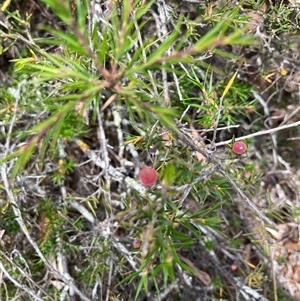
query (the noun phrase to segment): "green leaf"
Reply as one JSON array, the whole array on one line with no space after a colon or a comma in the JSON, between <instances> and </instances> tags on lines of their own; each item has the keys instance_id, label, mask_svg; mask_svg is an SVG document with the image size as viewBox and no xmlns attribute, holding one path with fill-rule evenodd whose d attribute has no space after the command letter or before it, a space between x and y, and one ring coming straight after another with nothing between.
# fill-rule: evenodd
<instances>
[{"instance_id":1,"label":"green leaf","mask_svg":"<svg viewBox=\"0 0 300 301\"><path fill-rule=\"evenodd\" d=\"M87 23L87 11L86 7L88 2L80 0L76 0L76 4L77 20L77 25L79 30L83 33L85 33L87 30L86 21Z\"/></svg>"},{"instance_id":2,"label":"green leaf","mask_svg":"<svg viewBox=\"0 0 300 301\"><path fill-rule=\"evenodd\" d=\"M14 179L21 169L23 169L31 157L33 152L47 131L51 129L55 124L57 122L61 123L64 119L64 117L68 112L74 108L77 102L71 102L61 108L59 112L54 115L43 122L34 127L31 131L35 133L32 138L30 138L28 142L13 154L13 157L19 157L14 166L11 175L11 179ZM59 126L53 133L53 136L58 137L60 128ZM1 161L7 161L11 156L2 159ZM55 138L53 142L56 142Z\"/></svg>"},{"instance_id":3,"label":"green leaf","mask_svg":"<svg viewBox=\"0 0 300 301\"><path fill-rule=\"evenodd\" d=\"M69 1L65 0L42 0L45 4L49 5L51 8L59 18L67 24L69 24L71 23L73 18L72 17L71 10L69 5Z\"/></svg>"},{"instance_id":4,"label":"green leaf","mask_svg":"<svg viewBox=\"0 0 300 301\"><path fill-rule=\"evenodd\" d=\"M47 31L51 32L53 35L61 39L60 43L57 45L61 45L63 46L69 50L81 55L86 56L88 55L79 38L77 35L78 34L73 33L63 32L63 31L52 28L47 28Z\"/></svg>"},{"instance_id":5,"label":"green leaf","mask_svg":"<svg viewBox=\"0 0 300 301\"><path fill-rule=\"evenodd\" d=\"M167 107L157 106L152 105L151 108L152 111L156 114L159 119L161 123L167 126L171 129L177 131L178 129L175 121L175 117L176 117L178 113L176 109L174 108Z\"/></svg>"},{"instance_id":6,"label":"green leaf","mask_svg":"<svg viewBox=\"0 0 300 301\"><path fill-rule=\"evenodd\" d=\"M175 164L171 163L170 163L165 166L164 165L163 172L163 179L162 181L164 186L169 186L173 185L176 178L176 168Z\"/></svg>"},{"instance_id":7,"label":"green leaf","mask_svg":"<svg viewBox=\"0 0 300 301\"><path fill-rule=\"evenodd\" d=\"M134 300L136 301L138 298L142 290L143 288L147 294L149 290L148 285L148 273L146 272L142 272L142 275L137 288L135 298Z\"/></svg>"},{"instance_id":8,"label":"green leaf","mask_svg":"<svg viewBox=\"0 0 300 301\"><path fill-rule=\"evenodd\" d=\"M222 97L223 99L231 87L238 73L238 71L236 71L231 78L226 86L222 95Z\"/></svg>"},{"instance_id":9,"label":"green leaf","mask_svg":"<svg viewBox=\"0 0 300 301\"><path fill-rule=\"evenodd\" d=\"M148 68L156 63L161 63L163 56L167 62L168 57L166 54L170 46L174 43L177 38L179 33L179 29L175 29L170 35L166 37L166 38L158 47L147 59L147 61L143 64L132 69L127 71L128 74L139 72Z\"/></svg>"}]
</instances>

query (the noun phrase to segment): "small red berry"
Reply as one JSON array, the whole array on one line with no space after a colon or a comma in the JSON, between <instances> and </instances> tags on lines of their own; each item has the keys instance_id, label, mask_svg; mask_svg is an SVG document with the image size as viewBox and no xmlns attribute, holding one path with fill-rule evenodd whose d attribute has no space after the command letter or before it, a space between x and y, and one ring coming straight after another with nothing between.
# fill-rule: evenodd
<instances>
[{"instance_id":1,"label":"small red berry","mask_svg":"<svg viewBox=\"0 0 300 301\"><path fill-rule=\"evenodd\" d=\"M143 185L147 186L151 186L155 184L158 178L157 173L155 169L151 167L147 167L147 166L143 168L140 173L139 178Z\"/></svg>"},{"instance_id":2,"label":"small red berry","mask_svg":"<svg viewBox=\"0 0 300 301\"><path fill-rule=\"evenodd\" d=\"M105 12L113 9L113 3L111 2L107 2L106 5L106 11Z\"/></svg>"},{"instance_id":3,"label":"small red berry","mask_svg":"<svg viewBox=\"0 0 300 301\"><path fill-rule=\"evenodd\" d=\"M238 141L234 143L232 149L235 154L241 155L245 153L247 149L247 147L245 143L241 141Z\"/></svg>"},{"instance_id":4,"label":"small red berry","mask_svg":"<svg viewBox=\"0 0 300 301\"><path fill-rule=\"evenodd\" d=\"M139 248L141 244L141 242L138 238L134 238L133 243L133 247L135 248Z\"/></svg>"}]
</instances>

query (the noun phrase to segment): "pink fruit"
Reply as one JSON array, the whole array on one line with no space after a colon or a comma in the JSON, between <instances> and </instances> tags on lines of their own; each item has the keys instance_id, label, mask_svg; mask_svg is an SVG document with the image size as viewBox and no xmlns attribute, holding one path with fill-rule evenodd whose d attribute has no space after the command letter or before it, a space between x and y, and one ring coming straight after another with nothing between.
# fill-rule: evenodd
<instances>
[{"instance_id":1,"label":"pink fruit","mask_svg":"<svg viewBox=\"0 0 300 301\"><path fill-rule=\"evenodd\" d=\"M151 186L155 184L158 178L157 173L155 169L151 167L147 167L147 166L143 168L140 173L139 178L143 185L147 186Z\"/></svg>"},{"instance_id":2,"label":"pink fruit","mask_svg":"<svg viewBox=\"0 0 300 301\"><path fill-rule=\"evenodd\" d=\"M245 143L241 141L238 141L234 143L232 149L235 154L241 155L245 153L247 149L247 147Z\"/></svg>"},{"instance_id":3,"label":"pink fruit","mask_svg":"<svg viewBox=\"0 0 300 301\"><path fill-rule=\"evenodd\" d=\"M141 244L141 242L138 238L134 238L133 243L133 247L135 248L139 248Z\"/></svg>"}]
</instances>

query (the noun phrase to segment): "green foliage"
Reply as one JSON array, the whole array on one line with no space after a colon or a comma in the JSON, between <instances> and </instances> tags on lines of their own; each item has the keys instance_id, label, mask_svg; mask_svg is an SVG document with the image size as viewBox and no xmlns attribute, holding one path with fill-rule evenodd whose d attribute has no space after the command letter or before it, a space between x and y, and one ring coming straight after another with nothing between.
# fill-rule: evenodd
<instances>
[{"instance_id":1,"label":"green foliage","mask_svg":"<svg viewBox=\"0 0 300 301\"><path fill-rule=\"evenodd\" d=\"M158 194L154 200L139 197L139 203L142 207L138 208L139 213L135 216L135 220L140 221L148 221L146 227L135 227L134 237L139 237L142 243L140 248L141 256L141 264L138 271L132 273L120 282L123 283L129 282L139 279L139 283L136 295L136 300L143 289L147 293L150 285L157 287L157 282L160 282L159 288L161 289L161 280L164 288L176 280L175 273L175 268L177 264L184 270L191 274L196 272L183 261L178 253L179 250L191 247L199 240L202 240L202 234L201 227L208 227L217 230L220 224L220 218L211 216L222 203L217 200L215 206L208 209L204 208L192 213L188 210L182 210L177 204L172 202L170 199ZM213 249L213 245L211 241L206 241L205 248L209 249ZM147 204L145 207L141 204ZM157 290L158 295L160 290Z\"/></svg>"},{"instance_id":2,"label":"green foliage","mask_svg":"<svg viewBox=\"0 0 300 301\"><path fill-rule=\"evenodd\" d=\"M34 45L28 45L34 54L33 58L16 59L15 64L20 73L33 78L32 83L59 82L56 92L47 97L43 97L41 101L49 105L48 110L52 117L31 130L36 134L27 147L10 156L19 156L12 178L28 162L43 133L49 130L48 139L52 139L52 147L54 147L57 139L63 135L63 125L68 123L67 119L80 103L83 108L87 108L91 102L99 98L105 89L109 88L114 90L119 101L125 102L134 123L137 116L148 126L157 119L164 125L171 129L176 130L174 122L175 117L179 116L175 107L169 108L158 105L164 100L159 100L157 95L153 95L150 78L146 71L150 68L162 68L174 70L174 64L191 60L193 55L209 50L214 51L214 47L229 44L247 44L252 43L252 39L243 35L243 30L236 28L234 33L227 33L237 13L232 11L225 21L221 20L193 46L187 49L180 43L170 55L165 55L172 44L176 44L175 42L183 22L179 20L175 30L154 49L150 52L151 46L156 40L144 40L140 46L142 50L139 56L133 56L127 55L138 41L135 26L148 9L153 1L144 6L137 2L132 6L125 2L123 8L122 23L115 11L111 17L111 26L104 25L103 33L95 32L95 28L91 28L92 32L87 31L84 22L87 11L85 2L78 7L78 19L74 18L70 12L68 2L54 1L45 1L70 28L67 32L51 29L52 34L57 37L51 40L51 43L61 47L62 53L49 53ZM108 101L102 105L102 110L110 105ZM142 82L138 79L140 72L144 77ZM181 41L186 41L189 35L184 35ZM84 111L80 110L76 113L82 117ZM49 40L39 40L40 43L50 42ZM127 81L126 87L120 83L125 80ZM132 15L129 19L129 10ZM103 54L108 54L104 58ZM162 87L157 88L162 91Z\"/></svg>"},{"instance_id":3,"label":"green foliage","mask_svg":"<svg viewBox=\"0 0 300 301\"><path fill-rule=\"evenodd\" d=\"M91 251L90 255L82 260L79 264L79 268L78 275L79 279L83 282L85 286L89 288L93 288L94 284L101 278L108 278L109 268L108 262L113 260L111 257L111 253L113 250L110 241L105 241L96 237L96 245ZM115 263L119 266L120 271L123 267L122 266L121 258L120 262ZM95 240L94 236L91 240ZM95 243L91 241L92 244Z\"/></svg>"},{"instance_id":4,"label":"green foliage","mask_svg":"<svg viewBox=\"0 0 300 301\"><path fill-rule=\"evenodd\" d=\"M2 229L4 226L4 224L9 234L10 233L11 235L15 235L18 233L19 229L16 219L18 217L16 216L11 208L8 208L7 210L2 207L1 210L1 222L0 224Z\"/></svg>"},{"instance_id":5,"label":"green foliage","mask_svg":"<svg viewBox=\"0 0 300 301\"><path fill-rule=\"evenodd\" d=\"M298 18L295 17L296 13L294 7L289 7L283 2L285 1L278 1L280 2L275 4L277 5L272 5L266 13L266 24L268 24L267 28L271 36L279 37L281 35L279 34L284 34L291 33L298 29L299 23Z\"/></svg>"},{"instance_id":6,"label":"green foliage","mask_svg":"<svg viewBox=\"0 0 300 301\"><path fill-rule=\"evenodd\" d=\"M58 163L58 171L53 174L52 179L54 183L59 185L62 184L62 181L65 180L67 175L74 170L75 164L74 160L71 159L67 161L62 159L60 159Z\"/></svg>"}]
</instances>

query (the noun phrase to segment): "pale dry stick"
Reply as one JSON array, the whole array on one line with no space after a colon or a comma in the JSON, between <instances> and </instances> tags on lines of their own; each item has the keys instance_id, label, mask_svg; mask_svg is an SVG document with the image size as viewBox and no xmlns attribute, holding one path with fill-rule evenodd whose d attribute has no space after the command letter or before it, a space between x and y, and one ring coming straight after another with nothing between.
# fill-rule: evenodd
<instances>
[{"instance_id":1,"label":"pale dry stick","mask_svg":"<svg viewBox=\"0 0 300 301\"><path fill-rule=\"evenodd\" d=\"M102 29L98 30L97 29L97 33L101 40L103 38L102 32L104 27L106 26L112 28L112 25L108 22L111 16L110 15L108 10L103 11L101 7L101 3L99 2L102 0L92 0L91 7L92 5L92 9L91 11L93 18L92 26L96 26L100 24L101 24L100 28ZM98 23L97 25L95 22L96 20Z\"/></svg>"},{"instance_id":2,"label":"pale dry stick","mask_svg":"<svg viewBox=\"0 0 300 301\"><path fill-rule=\"evenodd\" d=\"M40 286L22 269L14 262L1 250L0 251L0 255L4 257L10 264L16 268L17 268L21 275L22 275L30 282L46 295L50 300L54 301L54 299Z\"/></svg>"},{"instance_id":3,"label":"pale dry stick","mask_svg":"<svg viewBox=\"0 0 300 301\"><path fill-rule=\"evenodd\" d=\"M92 161L94 164L102 169L106 168L105 167L105 162L99 157L98 152L97 152L93 150L88 150L87 149L86 154L90 161ZM113 180L119 182L123 182L123 181L125 177L117 168L115 168L111 165L109 165L108 172L109 176L112 177Z\"/></svg>"},{"instance_id":4,"label":"pale dry stick","mask_svg":"<svg viewBox=\"0 0 300 301\"><path fill-rule=\"evenodd\" d=\"M137 176L139 175L140 168L139 165L140 161L139 159L139 155L136 149L135 150L135 145L133 143L129 143L126 147L127 151L128 150L132 157L134 162L134 175Z\"/></svg>"},{"instance_id":5,"label":"pale dry stick","mask_svg":"<svg viewBox=\"0 0 300 301\"><path fill-rule=\"evenodd\" d=\"M222 266L215 252L216 251L211 250L210 252L209 250L209 254L214 260L214 264L215 262L216 267L218 267L222 274L226 276L226 277L234 286L237 291L239 288L236 281L235 281L234 277L231 272L227 272ZM200 229L203 234L214 242L218 245L216 242L215 235L218 233L211 233L214 231L208 227L200 226ZM238 259L232 255L223 248L222 247L218 247L218 249L226 255L233 260L237 260L238 262ZM203 242L199 242L202 243L200 244L204 246L204 244Z\"/></svg>"},{"instance_id":6,"label":"pale dry stick","mask_svg":"<svg viewBox=\"0 0 300 301\"><path fill-rule=\"evenodd\" d=\"M216 130L214 128L206 129L198 129L200 130L194 129L192 130L188 128L185 128L185 131L189 132L190 131L195 131L203 133L214 131ZM231 126L219 127L216 129L217 131L226 130L233 128L238 128L241 126L239 125L229 125Z\"/></svg>"},{"instance_id":7,"label":"pale dry stick","mask_svg":"<svg viewBox=\"0 0 300 301\"><path fill-rule=\"evenodd\" d=\"M112 279L113 263L112 257L109 257L109 273L108 278L106 282L107 282L107 290L106 297L105 301L109 301L110 294L111 288Z\"/></svg>"},{"instance_id":8,"label":"pale dry stick","mask_svg":"<svg viewBox=\"0 0 300 301\"><path fill-rule=\"evenodd\" d=\"M60 280L71 287L78 294L83 301L92 301L87 297L76 287L74 283L55 270L54 268L44 256L35 241L31 237L25 224L20 210L14 195L10 187L7 176L5 171L6 167L5 163L1 168L1 173L2 179L7 196L12 206L13 211L16 217L16 220L20 227L22 231L31 245L35 250L40 259L41 259L50 272L52 274Z\"/></svg>"},{"instance_id":9,"label":"pale dry stick","mask_svg":"<svg viewBox=\"0 0 300 301\"><path fill-rule=\"evenodd\" d=\"M88 221L92 224L96 223L95 222L95 219L92 213L89 212L84 206L80 204L76 201L75 200L71 200L69 203L70 207L71 207L76 210Z\"/></svg>"},{"instance_id":10,"label":"pale dry stick","mask_svg":"<svg viewBox=\"0 0 300 301\"><path fill-rule=\"evenodd\" d=\"M183 130L179 130L181 131L178 131L174 134L178 136L180 140L191 147L196 151L197 151L203 155L207 160L209 162L211 162L212 158L211 153L205 149L200 147L200 146L193 142L192 137L189 136L184 133Z\"/></svg>"},{"instance_id":11,"label":"pale dry stick","mask_svg":"<svg viewBox=\"0 0 300 301\"><path fill-rule=\"evenodd\" d=\"M165 0L162 0L162 4L159 0L157 3L159 17L156 17L156 15L152 10L152 14L156 22L157 31L159 38L167 37L169 32L166 26L166 24L171 17L170 11L167 11L167 7L164 1ZM170 94L168 86L169 86L167 77L168 77L166 70L162 67L161 73L162 71L163 92L164 95L165 105L170 105ZM168 56L171 54L170 47L169 47L166 52ZM163 66L165 65L165 62L163 62Z\"/></svg>"},{"instance_id":12,"label":"pale dry stick","mask_svg":"<svg viewBox=\"0 0 300 301\"><path fill-rule=\"evenodd\" d=\"M273 227L276 228L276 224L264 215L261 212L257 207L250 199L250 198L245 195L244 193L230 177L221 165L219 165L219 169L218 170L237 192L250 208L256 213L258 217L268 225Z\"/></svg>"},{"instance_id":13,"label":"pale dry stick","mask_svg":"<svg viewBox=\"0 0 300 301\"><path fill-rule=\"evenodd\" d=\"M239 286L240 289L237 291L236 300L240 300L240 299L239 295L242 294L245 299L250 301L255 300L253 299L260 301L269 301L269 300L259 294L258 292L251 288L247 286L247 283L249 283L249 279L251 276L252 275L247 275L249 276L244 277L243 281L240 281ZM255 266L257 267L251 272L254 274L255 274L258 269L259 271L259 266ZM249 299L249 295L251 296ZM253 298L254 296L254 299Z\"/></svg>"},{"instance_id":14,"label":"pale dry stick","mask_svg":"<svg viewBox=\"0 0 300 301\"><path fill-rule=\"evenodd\" d=\"M211 228L204 226L199 226L200 229L202 233L203 233L212 240L215 244L216 248L226 256L232 260L232 261L239 262L240 260L237 256L232 254L224 248L223 244L218 243L218 241L223 240L224 242L224 236L223 236L216 231Z\"/></svg>"},{"instance_id":15,"label":"pale dry stick","mask_svg":"<svg viewBox=\"0 0 300 301\"><path fill-rule=\"evenodd\" d=\"M4 158L7 157L9 151L9 147L14 124L15 124L16 116L16 115L18 111L18 105L20 97L20 95L21 83L19 83L16 91L14 94L15 99L15 103L13 111L13 115L9 126L8 131L6 138L5 146Z\"/></svg>"},{"instance_id":16,"label":"pale dry stick","mask_svg":"<svg viewBox=\"0 0 300 301\"><path fill-rule=\"evenodd\" d=\"M143 242L142 247L140 252L141 256L142 259L147 257L146 256L148 255L151 243L152 235L152 234L155 230L155 224L157 220L157 215L155 212L152 217L145 229L142 240L143 240Z\"/></svg>"},{"instance_id":17,"label":"pale dry stick","mask_svg":"<svg viewBox=\"0 0 300 301\"><path fill-rule=\"evenodd\" d=\"M209 260L213 262L215 267L221 272L221 274L225 276L227 280L229 280L233 287L237 290L238 290L238 287L237 282L231 272L228 271L223 268L223 266L220 261L217 255L214 250L207 250L208 258ZM203 240L199 240L200 244L206 249L208 248L205 245L205 241ZM203 230L205 228L202 228L202 232ZM203 232L206 233L206 231Z\"/></svg>"},{"instance_id":18,"label":"pale dry stick","mask_svg":"<svg viewBox=\"0 0 300 301\"><path fill-rule=\"evenodd\" d=\"M19 40L20 40L26 44L29 45L34 45L36 44L32 44L31 41L30 41L23 36L24 35L18 34L14 34L12 35L3 33L2 31L1 34L2 36L0 37L4 38L11 39L13 35L14 39Z\"/></svg>"},{"instance_id":19,"label":"pale dry stick","mask_svg":"<svg viewBox=\"0 0 300 301\"><path fill-rule=\"evenodd\" d=\"M191 106L189 104L181 116L179 120L180 124L182 121L182 120L189 110ZM180 62L179 64L180 66L185 72L188 78L190 78L190 73L182 63ZM208 58L211 56L205 56L207 57L203 57L203 60ZM176 81L175 82L176 84Z\"/></svg>"},{"instance_id":20,"label":"pale dry stick","mask_svg":"<svg viewBox=\"0 0 300 301\"><path fill-rule=\"evenodd\" d=\"M298 105L298 107L293 111L292 112L292 113L286 116L284 116L284 120L281 122L279 126L281 126L287 123L287 121L291 119L296 115L299 113L300 109L300 105Z\"/></svg>"},{"instance_id":21,"label":"pale dry stick","mask_svg":"<svg viewBox=\"0 0 300 301\"><path fill-rule=\"evenodd\" d=\"M144 46L143 41L139 27L139 26L136 21L134 23L135 29L137 33L137 35L138 41L142 50L142 56L145 64L147 61L147 57ZM155 95L158 96L159 94L157 88L157 84L156 86L155 81L152 72L149 70L147 70L148 76L149 74L151 84ZM134 11L133 14L134 16Z\"/></svg>"},{"instance_id":22,"label":"pale dry stick","mask_svg":"<svg viewBox=\"0 0 300 301\"><path fill-rule=\"evenodd\" d=\"M244 285L240 290L240 292L243 296L245 298L250 301L253 301L253 298L255 298L255 300L262 301L270 301L270 300L266 298L253 289L248 286ZM248 298L248 295L252 296L250 297L252 298Z\"/></svg>"},{"instance_id":23,"label":"pale dry stick","mask_svg":"<svg viewBox=\"0 0 300 301\"><path fill-rule=\"evenodd\" d=\"M108 152L108 148L106 138L106 136L103 124L102 112L99 110L97 115L98 119L99 135L100 145L102 149L102 156L104 163L104 168L102 172L104 175L106 188L107 190L106 197L108 201L109 206L111 207L111 195L110 191L111 183L111 178L108 170L110 166L110 161ZM109 218L109 215L108 210L105 210L106 214L106 217Z\"/></svg>"},{"instance_id":24,"label":"pale dry stick","mask_svg":"<svg viewBox=\"0 0 300 301\"><path fill-rule=\"evenodd\" d=\"M65 255L60 251L57 254L57 262L58 270L62 271L61 272L68 280L73 281L73 279L71 275L69 274L67 260ZM72 287L70 286L65 286L64 291L67 295L68 292L68 296L70 301L74 301L76 299L74 291ZM60 246L60 250L62 250L62 246ZM58 242L59 244L60 245L60 239Z\"/></svg>"},{"instance_id":25,"label":"pale dry stick","mask_svg":"<svg viewBox=\"0 0 300 301\"><path fill-rule=\"evenodd\" d=\"M183 100L183 96L181 92L180 86L179 85L179 81L177 76L175 72L173 71L172 71L172 73L174 81L178 96L180 102L184 101ZM175 70L175 66L172 64L171 63L172 70L174 70ZM181 119L183 118L182 116Z\"/></svg>"},{"instance_id":26,"label":"pale dry stick","mask_svg":"<svg viewBox=\"0 0 300 301\"><path fill-rule=\"evenodd\" d=\"M260 94L253 90L251 91L256 100L258 100L258 101L263 108L264 112L265 117L266 116L270 116L270 113L267 102L264 99Z\"/></svg>"},{"instance_id":27,"label":"pale dry stick","mask_svg":"<svg viewBox=\"0 0 300 301\"><path fill-rule=\"evenodd\" d=\"M179 120L179 123L183 122L182 121L182 120L189 110L190 110L191 106L189 104L186 109L184 111Z\"/></svg>"},{"instance_id":28,"label":"pale dry stick","mask_svg":"<svg viewBox=\"0 0 300 301\"><path fill-rule=\"evenodd\" d=\"M217 165L213 165L212 167L207 170L203 172L201 172L201 175L195 179L194 179L192 183L183 185L183 186L176 188L176 190L180 190L184 191L184 193L181 199L180 203L183 204L184 200L187 198L190 193L190 192L196 184L203 181L203 180L208 178L209 176L210 175L218 170L218 166Z\"/></svg>"},{"instance_id":29,"label":"pale dry stick","mask_svg":"<svg viewBox=\"0 0 300 301\"><path fill-rule=\"evenodd\" d=\"M92 38L92 34L93 28L96 28L95 19L93 16L93 9L91 8L95 8L96 2L95 4L95 0L92 0L87 7L87 21L88 35L89 45L92 51L94 52ZM102 13L102 10L100 4L98 8ZM93 64L94 66L94 61Z\"/></svg>"},{"instance_id":30,"label":"pale dry stick","mask_svg":"<svg viewBox=\"0 0 300 301\"><path fill-rule=\"evenodd\" d=\"M39 301L43 301L43 299L41 298L33 291L25 285L21 284L13 278L5 268L0 260L0 268L5 275L14 285L27 293L35 299L33 300Z\"/></svg>"},{"instance_id":31,"label":"pale dry stick","mask_svg":"<svg viewBox=\"0 0 300 301\"><path fill-rule=\"evenodd\" d=\"M87 6L87 18L88 38L89 46L91 50L93 53L95 52L93 43L92 38L92 34L93 28L96 28L96 19L93 15L93 10L95 13L96 8L96 4L94 0L89 4ZM96 65L94 60L91 60L91 62L89 66L89 72L94 75L95 75L95 71ZM103 12L101 8L100 4L97 3L97 10L100 15L103 15ZM88 116L91 110L91 104L85 109L86 115L87 116ZM86 125L89 125L89 117L84 117ZM98 35L101 35L101 31L97 30ZM99 39L101 39L100 36ZM106 23L101 23L104 24Z\"/></svg>"},{"instance_id":32,"label":"pale dry stick","mask_svg":"<svg viewBox=\"0 0 300 301\"><path fill-rule=\"evenodd\" d=\"M268 49L268 53L273 53L275 49L274 47L270 47L272 46L268 43L267 39L269 39L269 36L265 33L260 30L262 30L261 26L258 25L256 29L255 35L259 37L264 43L264 47Z\"/></svg>"},{"instance_id":33,"label":"pale dry stick","mask_svg":"<svg viewBox=\"0 0 300 301\"><path fill-rule=\"evenodd\" d=\"M115 248L120 254L124 256L129 263L133 269L134 271L138 271L138 268L136 263L133 258L131 254L124 245L120 243L117 239L113 239L112 241Z\"/></svg>"},{"instance_id":34,"label":"pale dry stick","mask_svg":"<svg viewBox=\"0 0 300 301\"><path fill-rule=\"evenodd\" d=\"M239 141L244 140L255 137L269 134L273 133L286 129L298 126L300 125L300 121L298 121L293 123L284 125L282 126L278 126L278 127L266 130L262 130L251 134L236 138L235 137L235 141ZM224 141L220 142L219 142L215 144L216 147L224 145L226 145L232 142L232 139Z\"/></svg>"},{"instance_id":35,"label":"pale dry stick","mask_svg":"<svg viewBox=\"0 0 300 301\"><path fill-rule=\"evenodd\" d=\"M272 128L273 124L272 119L269 119L270 115L270 113L267 102L255 91L252 91L252 93L255 97L260 103L264 109L264 115L268 117L267 119L268 121L268 125L267 127L271 126ZM273 145L272 150L274 163L274 167L275 169L278 164L278 160L277 145L277 135L276 137L275 133L270 133L271 139Z\"/></svg>"},{"instance_id":36,"label":"pale dry stick","mask_svg":"<svg viewBox=\"0 0 300 301\"><path fill-rule=\"evenodd\" d=\"M120 162L123 162L123 157L125 148L124 143L124 135L121 127L122 121L122 119L119 112L118 112L117 108L113 107L112 111L113 119L114 124L116 128L119 145L119 147L118 158Z\"/></svg>"},{"instance_id":37,"label":"pale dry stick","mask_svg":"<svg viewBox=\"0 0 300 301\"><path fill-rule=\"evenodd\" d=\"M94 286L92 290L92 298L95 300L103 301L102 297L103 295L103 293L101 281L99 278L101 277L98 276ZM99 289L98 291L98 287L99 285Z\"/></svg>"},{"instance_id":38,"label":"pale dry stick","mask_svg":"<svg viewBox=\"0 0 300 301\"><path fill-rule=\"evenodd\" d=\"M103 125L102 113L100 110L97 115L99 127L99 137L100 143L102 150L102 157L105 165L103 171L105 176L107 177L108 175L109 162L110 162L108 153L108 149L107 144L105 132ZM108 186L109 187L111 185L108 185ZM106 183L108 184L110 183Z\"/></svg>"},{"instance_id":39,"label":"pale dry stick","mask_svg":"<svg viewBox=\"0 0 300 301\"><path fill-rule=\"evenodd\" d=\"M271 133L270 132L271 140L273 145L272 149L273 157L273 167L271 168L275 169L278 165L279 160L278 159L278 155L279 157L277 150L278 149L277 136L275 132ZM272 125L272 122L271 123Z\"/></svg>"},{"instance_id":40,"label":"pale dry stick","mask_svg":"<svg viewBox=\"0 0 300 301\"><path fill-rule=\"evenodd\" d=\"M94 224L94 230L101 234L100 235L100 236L106 239L111 238L112 243L116 250L118 250L127 260L133 269L137 272L138 268L130 252L119 242L118 238L111 237L111 232L109 227L107 227L111 225L111 218L102 222L95 218L90 214L87 211L84 207L84 206L72 200L71 205L74 209L78 210L79 213L82 213L83 217L87 219L93 226ZM107 225L104 224L106 223Z\"/></svg>"},{"instance_id":41,"label":"pale dry stick","mask_svg":"<svg viewBox=\"0 0 300 301\"><path fill-rule=\"evenodd\" d=\"M218 106L217 118L215 124L214 123L214 128L213 137L211 141L211 147L213 150L215 146L215 142L217 135L217 127L218 127L221 116L221 113L223 109L223 103L224 97L222 97L224 96L220 97L220 104Z\"/></svg>"},{"instance_id":42,"label":"pale dry stick","mask_svg":"<svg viewBox=\"0 0 300 301\"><path fill-rule=\"evenodd\" d=\"M261 91L260 94L256 93L258 94L254 95L256 98L256 95L264 95L270 90L271 90L271 89L280 79L280 77L277 78L269 85L268 86L265 90ZM276 91L272 93L271 94L268 98L266 102L266 104L270 104L269 103L274 96L279 93L278 89L276 89ZM252 90L252 94L254 91L255 90Z\"/></svg>"},{"instance_id":43,"label":"pale dry stick","mask_svg":"<svg viewBox=\"0 0 300 301\"><path fill-rule=\"evenodd\" d=\"M274 301L278 301L277 294L277 284L276 275L274 267L274 263L275 259L273 258L275 257L274 255L276 250L272 245L270 248L270 258L272 277L273 283L274 297Z\"/></svg>"},{"instance_id":44,"label":"pale dry stick","mask_svg":"<svg viewBox=\"0 0 300 301\"><path fill-rule=\"evenodd\" d=\"M149 135L151 137L153 133L154 133L156 128L159 124L159 123L158 119L153 125L151 128Z\"/></svg>"},{"instance_id":45,"label":"pale dry stick","mask_svg":"<svg viewBox=\"0 0 300 301\"><path fill-rule=\"evenodd\" d=\"M60 250L57 253L57 261L58 271L64 275L67 279L73 281L73 279L69 272L67 261L67 259L64 253L63 252L63 246L62 246L60 237L57 237L58 250ZM75 298L75 296L73 288L69 286L70 287L65 287L65 290L63 290L67 293L68 290L68 294L70 301L73 301ZM61 188L61 193L63 200L65 200L67 196L67 194L66 187L62 185Z\"/></svg>"},{"instance_id":46,"label":"pale dry stick","mask_svg":"<svg viewBox=\"0 0 300 301\"><path fill-rule=\"evenodd\" d=\"M172 73L174 81L178 96L180 102L183 102L183 97L180 87L178 78L175 72L173 71L172 72ZM190 108L190 105L188 105L186 109L180 119L180 123L181 122L183 118L187 113ZM174 64L171 64L171 65L172 70L176 70L175 69L175 68ZM172 49L173 51L173 47L172 45Z\"/></svg>"},{"instance_id":47,"label":"pale dry stick","mask_svg":"<svg viewBox=\"0 0 300 301\"><path fill-rule=\"evenodd\" d=\"M151 295L150 297L151 299L149 300L157 301L161 301L166 300L167 296L173 291L178 289L178 286L177 281L174 283L169 284L167 288L165 288L165 290L158 295L160 296L154 299L151 298Z\"/></svg>"},{"instance_id":48,"label":"pale dry stick","mask_svg":"<svg viewBox=\"0 0 300 301\"><path fill-rule=\"evenodd\" d=\"M4 296L6 295L7 297L9 294L7 284L5 281L0 281L0 291L3 297ZM4 279L4 274L1 270L0 273L0 279Z\"/></svg>"}]
</instances>

